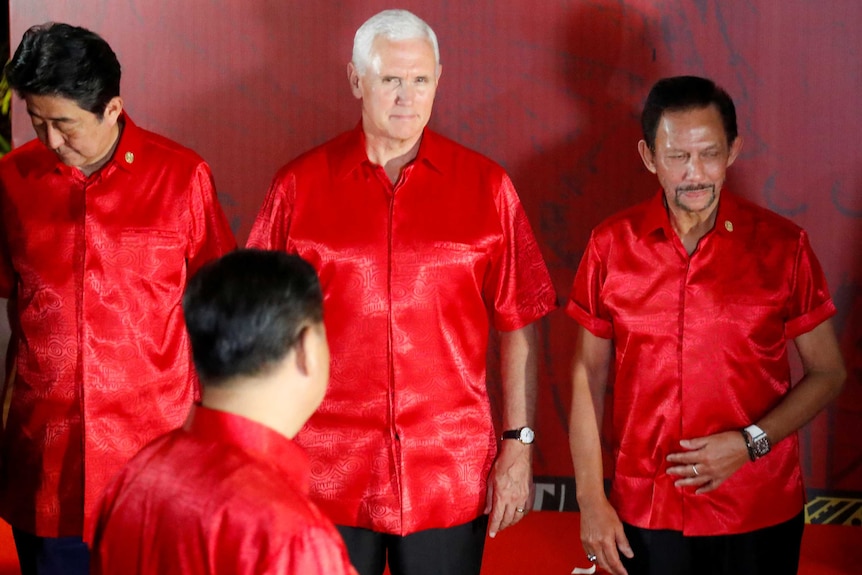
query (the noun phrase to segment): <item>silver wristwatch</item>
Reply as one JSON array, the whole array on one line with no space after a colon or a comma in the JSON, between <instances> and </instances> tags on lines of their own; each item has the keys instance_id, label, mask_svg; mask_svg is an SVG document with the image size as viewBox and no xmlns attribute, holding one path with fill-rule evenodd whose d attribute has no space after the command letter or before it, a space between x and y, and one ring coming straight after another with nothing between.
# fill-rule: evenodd
<instances>
[{"instance_id":1,"label":"silver wristwatch","mask_svg":"<svg viewBox=\"0 0 862 575\"><path fill-rule=\"evenodd\" d=\"M767 455L771 449L771 443L766 433L756 425L751 424L744 429L744 433L747 439L746 443L751 460L753 461Z\"/></svg>"},{"instance_id":2,"label":"silver wristwatch","mask_svg":"<svg viewBox=\"0 0 862 575\"><path fill-rule=\"evenodd\" d=\"M508 439L516 439L524 444L532 444L535 439L535 433L529 426L525 426L517 429L504 431L501 436L501 440Z\"/></svg>"}]
</instances>

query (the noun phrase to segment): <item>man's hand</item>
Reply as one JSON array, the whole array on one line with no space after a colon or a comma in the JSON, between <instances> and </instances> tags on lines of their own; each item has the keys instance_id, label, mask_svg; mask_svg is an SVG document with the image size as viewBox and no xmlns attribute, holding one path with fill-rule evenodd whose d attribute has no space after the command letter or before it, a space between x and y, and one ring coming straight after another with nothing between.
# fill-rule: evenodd
<instances>
[{"instance_id":1,"label":"man's hand","mask_svg":"<svg viewBox=\"0 0 862 575\"><path fill-rule=\"evenodd\" d=\"M493 538L500 531L519 522L532 507L533 495L531 447L514 440L504 440L497 458L493 466L488 484L485 513L490 513L489 536Z\"/></svg>"},{"instance_id":2,"label":"man's hand","mask_svg":"<svg viewBox=\"0 0 862 575\"><path fill-rule=\"evenodd\" d=\"M748 451L742 434L738 431L727 431L709 436L682 440L680 444L684 451L668 455L667 461L672 464L667 470L668 474L682 477L674 483L679 487L697 486L696 494L706 493L715 489L749 460Z\"/></svg>"},{"instance_id":3,"label":"man's hand","mask_svg":"<svg viewBox=\"0 0 862 575\"><path fill-rule=\"evenodd\" d=\"M587 555L596 555L596 564L614 575L628 575L619 557L620 551L628 558L632 558L634 554L624 533L623 527L616 512L605 497L601 496L594 504L586 505L580 504L581 539L583 547Z\"/></svg>"}]
</instances>

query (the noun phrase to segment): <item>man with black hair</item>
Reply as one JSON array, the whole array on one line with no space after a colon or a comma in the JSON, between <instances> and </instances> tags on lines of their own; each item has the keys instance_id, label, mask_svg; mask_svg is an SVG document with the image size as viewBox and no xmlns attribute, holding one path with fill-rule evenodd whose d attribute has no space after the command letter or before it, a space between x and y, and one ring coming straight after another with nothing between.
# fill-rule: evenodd
<instances>
[{"instance_id":1,"label":"man with black hair","mask_svg":"<svg viewBox=\"0 0 862 575\"><path fill-rule=\"evenodd\" d=\"M611 217L594 229L577 273L566 311L581 324L574 366L570 437L581 517L581 539L589 558L613 574L698 575L789 575L797 571L802 532L804 493L796 432L839 393L846 375L830 317L836 312L824 276L803 229L780 216L722 190L727 170L741 150L733 102L725 91L706 78L683 76L659 80L649 94L642 115L643 138L638 147L645 167L657 176L662 189L650 200ZM604 394L613 376L613 482L609 501L604 494L600 433ZM793 341L802 360L804 375L793 386L788 356L789 340Z\"/></svg>"},{"instance_id":2,"label":"man with black hair","mask_svg":"<svg viewBox=\"0 0 862 575\"><path fill-rule=\"evenodd\" d=\"M181 424L199 392L179 306L187 278L204 263L236 247L234 238L218 203L209 166L193 151L136 126L124 111L120 90L121 67L109 45L93 32L64 24L48 24L28 29L5 71L10 86L22 97L38 138L5 155L0 165L0 297L9 298L12 361L11 406L0 444L0 515L12 525L23 574L88 573L86 540L101 491L115 472L149 440Z\"/></svg>"},{"instance_id":3,"label":"man with black hair","mask_svg":"<svg viewBox=\"0 0 862 575\"><path fill-rule=\"evenodd\" d=\"M322 294L314 268L297 256L258 250L239 250L203 267L190 282L182 303L195 363L203 388L202 405L195 406L184 426L152 442L130 461L106 491L94 540L94 573L134 575L184 575L207 574L254 575L355 574L335 527L308 499L309 460L292 439L322 401L329 377L329 353L323 321Z\"/></svg>"}]
</instances>

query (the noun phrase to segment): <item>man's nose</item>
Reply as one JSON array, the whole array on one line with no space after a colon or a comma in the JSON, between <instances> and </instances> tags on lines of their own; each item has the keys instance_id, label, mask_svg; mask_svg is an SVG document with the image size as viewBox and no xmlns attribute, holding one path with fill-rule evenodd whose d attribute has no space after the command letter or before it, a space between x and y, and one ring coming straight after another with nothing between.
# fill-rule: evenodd
<instances>
[{"instance_id":1,"label":"man's nose","mask_svg":"<svg viewBox=\"0 0 862 575\"><path fill-rule=\"evenodd\" d=\"M397 89L397 98L399 102L411 102L415 95L416 91L416 87L410 82L402 82Z\"/></svg>"},{"instance_id":2,"label":"man's nose","mask_svg":"<svg viewBox=\"0 0 862 575\"><path fill-rule=\"evenodd\" d=\"M64 144L64 139L60 131L48 124L46 127L45 137L46 139L46 145L52 150L56 150Z\"/></svg>"},{"instance_id":3,"label":"man's nose","mask_svg":"<svg viewBox=\"0 0 862 575\"><path fill-rule=\"evenodd\" d=\"M704 179L705 175L705 166L703 160L694 153L689 161L688 170L688 179L698 181Z\"/></svg>"}]
</instances>

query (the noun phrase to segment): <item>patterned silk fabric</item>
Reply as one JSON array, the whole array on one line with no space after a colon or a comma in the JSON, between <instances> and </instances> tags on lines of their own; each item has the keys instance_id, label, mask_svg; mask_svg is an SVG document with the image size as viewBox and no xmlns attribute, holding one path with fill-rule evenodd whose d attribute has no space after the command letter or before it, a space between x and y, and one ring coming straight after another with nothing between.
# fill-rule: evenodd
<instances>
[{"instance_id":1,"label":"patterned silk fabric","mask_svg":"<svg viewBox=\"0 0 862 575\"><path fill-rule=\"evenodd\" d=\"M787 352L787 341L807 332L836 313L824 277L803 230L782 217L722 191L715 226L702 240L690 258L669 223L663 193L602 223L593 232L576 277L567 312L596 336L612 339L616 355L613 410L615 472L611 499L622 520L642 528L679 530L691 536L739 533L778 524L800 513L804 499L796 433L774 446L771 453L755 462L748 462L714 491L696 496L693 488L677 489L668 473L667 454L682 451L678 441L745 427L759 419L787 394L792 384Z\"/></svg>"},{"instance_id":2,"label":"patterned silk fabric","mask_svg":"<svg viewBox=\"0 0 862 575\"><path fill-rule=\"evenodd\" d=\"M117 470L150 439L180 425L199 394L182 317L181 298L188 277L203 263L235 247L235 241L217 201L209 168L194 152L139 128L125 115L124 129L112 161L88 178L76 169L60 164L55 154L35 140L10 153L0 163L0 199L4 224L0 238L0 297L13 296L17 314L12 336L17 346L11 407L2 438L0 500L3 517L16 528L42 536L86 535L102 489Z\"/></svg>"},{"instance_id":3,"label":"patterned silk fabric","mask_svg":"<svg viewBox=\"0 0 862 575\"><path fill-rule=\"evenodd\" d=\"M340 537L331 522L308 499L308 458L295 443L266 426L233 414L195 406L184 427L167 434L144 448L121 472L106 490L95 535L92 563L94 574L153 575L189 575L221 573L236 575L355 575Z\"/></svg>"},{"instance_id":4,"label":"patterned silk fabric","mask_svg":"<svg viewBox=\"0 0 862 575\"><path fill-rule=\"evenodd\" d=\"M312 495L335 523L404 535L423 529L457 525L481 516L485 502L486 480L497 449L485 382L485 365L489 326L501 330L519 329L551 311L557 305L555 292L524 212L508 176L491 161L426 129L417 156L393 188L383 169L368 162L361 127L310 152L284 167L276 176L250 236L249 246L284 249L308 259L318 270L325 293L325 319L332 351L332 382L322 405L297 438L312 459Z\"/></svg>"}]
</instances>

